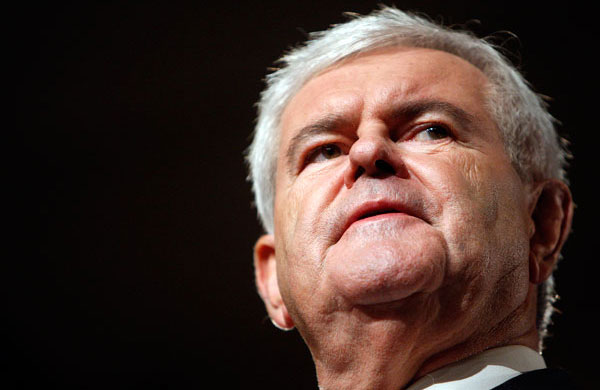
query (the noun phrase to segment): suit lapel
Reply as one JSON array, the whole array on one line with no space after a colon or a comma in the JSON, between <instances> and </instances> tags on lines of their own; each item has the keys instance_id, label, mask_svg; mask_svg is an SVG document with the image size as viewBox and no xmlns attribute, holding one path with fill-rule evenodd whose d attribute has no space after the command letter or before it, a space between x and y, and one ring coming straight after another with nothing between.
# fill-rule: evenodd
<instances>
[{"instance_id":1,"label":"suit lapel","mask_svg":"<svg viewBox=\"0 0 600 390\"><path fill-rule=\"evenodd\" d=\"M582 388L578 386L566 371L555 369L540 369L523 373L496 387L492 390L545 390L551 389L572 390L581 390Z\"/></svg>"}]
</instances>

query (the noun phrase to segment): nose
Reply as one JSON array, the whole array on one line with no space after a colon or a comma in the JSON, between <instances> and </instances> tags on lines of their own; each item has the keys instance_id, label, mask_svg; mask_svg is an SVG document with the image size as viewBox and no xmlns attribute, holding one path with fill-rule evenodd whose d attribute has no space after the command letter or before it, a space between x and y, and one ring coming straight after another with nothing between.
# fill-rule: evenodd
<instances>
[{"instance_id":1,"label":"nose","mask_svg":"<svg viewBox=\"0 0 600 390\"><path fill-rule=\"evenodd\" d=\"M347 188L351 188L354 183L363 175L382 178L390 176L398 176L406 178L408 173L406 167L402 158L396 149L395 144L389 137L387 130L378 129L360 137L352 146L349 152L349 164L344 175L344 182Z\"/></svg>"}]
</instances>

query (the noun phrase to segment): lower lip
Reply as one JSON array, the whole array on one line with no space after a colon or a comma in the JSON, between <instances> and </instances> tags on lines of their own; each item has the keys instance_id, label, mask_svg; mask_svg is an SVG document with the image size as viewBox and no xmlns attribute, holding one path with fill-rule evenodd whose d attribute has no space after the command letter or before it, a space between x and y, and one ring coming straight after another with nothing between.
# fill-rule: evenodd
<instances>
[{"instance_id":1,"label":"lower lip","mask_svg":"<svg viewBox=\"0 0 600 390\"><path fill-rule=\"evenodd\" d=\"M388 212L390 213L379 214L360 219L355 221L349 225L343 230L338 238L340 241L344 236L348 237L359 231L367 232L364 229L370 230L370 224L372 228L382 228L384 225L389 224L391 229L393 224L396 227L405 226L412 221L418 219L412 215L400 212ZM378 225L382 225L383 226L375 227Z\"/></svg>"}]
</instances>

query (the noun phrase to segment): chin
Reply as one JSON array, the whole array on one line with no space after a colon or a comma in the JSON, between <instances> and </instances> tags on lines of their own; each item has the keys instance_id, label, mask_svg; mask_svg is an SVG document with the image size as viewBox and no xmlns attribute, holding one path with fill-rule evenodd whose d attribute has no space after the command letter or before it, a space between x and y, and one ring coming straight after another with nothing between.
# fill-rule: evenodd
<instances>
[{"instance_id":1,"label":"chin","mask_svg":"<svg viewBox=\"0 0 600 390\"><path fill-rule=\"evenodd\" d=\"M376 305L400 301L418 292L430 292L439 288L442 284L447 262L447 252L443 237L429 225L414 217L387 220L383 223L379 221L372 221L351 227L329 251L325 260L324 268L332 288L347 301L357 305Z\"/></svg>"}]
</instances>

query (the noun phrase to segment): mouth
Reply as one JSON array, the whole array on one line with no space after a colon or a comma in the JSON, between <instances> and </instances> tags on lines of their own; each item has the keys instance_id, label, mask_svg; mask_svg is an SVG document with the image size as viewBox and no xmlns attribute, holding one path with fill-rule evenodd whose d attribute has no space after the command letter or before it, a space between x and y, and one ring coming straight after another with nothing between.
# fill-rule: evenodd
<instances>
[{"instance_id":1,"label":"mouth","mask_svg":"<svg viewBox=\"0 0 600 390\"><path fill-rule=\"evenodd\" d=\"M383 218L388 215L394 214L398 215L399 214L411 216L415 216L415 214L409 210L405 205L393 202L385 201L371 201L362 204L351 212L346 221L343 231L345 231L353 224L360 221L371 220L378 218L378 217Z\"/></svg>"},{"instance_id":2,"label":"mouth","mask_svg":"<svg viewBox=\"0 0 600 390\"><path fill-rule=\"evenodd\" d=\"M367 212L362 215L358 216L358 217L355 222L361 220L381 215L395 213L401 213L401 211L396 209L390 209L392 208L388 209L375 210Z\"/></svg>"}]
</instances>

